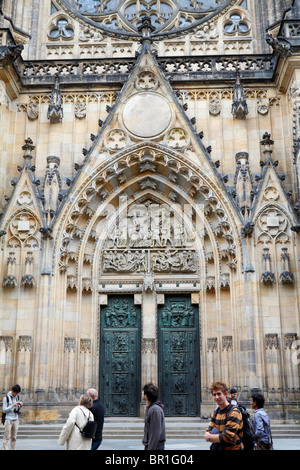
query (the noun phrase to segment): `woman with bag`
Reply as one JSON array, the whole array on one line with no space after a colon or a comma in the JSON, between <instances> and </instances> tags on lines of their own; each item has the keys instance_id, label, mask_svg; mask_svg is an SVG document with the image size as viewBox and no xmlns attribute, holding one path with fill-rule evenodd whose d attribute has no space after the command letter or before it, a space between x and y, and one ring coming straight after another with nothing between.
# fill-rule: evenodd
<instances>
[{"instance_id":1,"label":"woman with bag","mask_svg":"<svg viewBox=\"0 0 300 470\"><path fill-rule=\"evenodd\" d=\"M95 424L93 415L89 409L93 404L91 397L87 395L82 395L80 398L79 405L74 408L70 413L67 421L61 431L58 442L61 446L67 443L67 450L91 450L91 446L93 434L93 429L91 434L88 432L84 433L87 425Z\"/></svg>"}]
</instances>

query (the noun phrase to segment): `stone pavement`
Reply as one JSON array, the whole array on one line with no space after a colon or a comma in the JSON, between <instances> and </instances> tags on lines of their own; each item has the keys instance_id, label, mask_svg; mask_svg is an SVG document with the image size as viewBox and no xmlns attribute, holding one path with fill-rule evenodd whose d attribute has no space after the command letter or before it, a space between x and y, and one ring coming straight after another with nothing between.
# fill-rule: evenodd
<instances>
[{"instance_id":1,"label":"stone pavement","mask_svg":"<svg viewBox=\"0 0 300 470\"><path fill-rule=\"evenodd\" d=\"M65 450L65 446L60 446L57 441L57 439L17 439L16 450ZM166 450L183 452L193 450L195 451L200 450L209 450L209 444L204 441L206 440L191 439L187 440L183 439L177 439L175 440L167 440L166 446ZM131 451L142 451L143 447L140 440L121 440L113 439L104 441L99 450L108 451L122 450ZM300 450L300 439L285 439L281 438L279 439L273 439L275 450Z\"/></svg>"}]
</instances>

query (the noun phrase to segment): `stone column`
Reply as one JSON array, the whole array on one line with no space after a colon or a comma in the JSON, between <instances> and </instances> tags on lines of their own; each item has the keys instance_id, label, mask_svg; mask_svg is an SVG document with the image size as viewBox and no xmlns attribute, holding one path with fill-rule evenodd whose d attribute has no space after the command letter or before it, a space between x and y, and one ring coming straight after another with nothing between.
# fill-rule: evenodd
<instances>
[{"instance_id":1,"label":"stone column","mask_svg":"<svg viewBox=\"0 0 300 470\"><path fill-rule=\"evenodd\" d=\"M84 392L89 388L90 388L91 380L91 340L89 339L80 339L80 349L79 370L81 375L80 380L80 387L83 393Z\"/></svg>"},{"instance_id":2,"label":"stone column","mask_svg":"<svg viewBox=\"0 0 300 470\"><path fill-rule=\"evenodd\" d=\"M157 321L157 302L155 290L149 291L143 291L142 298L142 335L141 342L142 340L141 361L141 387L143 387L145 383L152 382L156 385L158 385L158 375L157 352L157 333L156 329ZM143 416L144 412L144 402L141 402L140 416Z\"/></svg>"},{"instance_id":3,"label":"stone column","mask_svg":"<svg viewBox=\"0 0 300 470\"><path fill-rule=\"evenodd\" d=\"M272 393L274 399L278 399L280 398L275 391L282 388L281 380L280 359L280 350L278 334L274 333L265 335L266 363L266 371L267 385L269 393L269 398Z\"/></svg>"},{"instance_id":4,"label":"stone column","mask_svg":"<svg viewBox=\"0 0 300 470\"><path fill-rule=\"evenodd\" d=\"M1 364L0 370L2 373L0 376L0 380L2 392L5 393L11 389L11 385L13 381L13 356L12 358L13 350L13 336L0 336L0 366Z\"/></svg>"},{"instance_id":5,"label":"stone column","mask_svg":"<svg viewBox=\"0 0 300 470\"><path fill-rule=\"evenodd\" d=\"M207 384L208 388L217 378L216 367L217 362L218 364L218 357L216 357L218 352L218 338L216 337L212 337L207 339Z\"/></svg>"},{"instance_id":6,"label":"stone column","mask_svg":"<svg viewBox=\"0 0 300 470\"><path fill-rule=\"evenodd\" d=\"M73 399L74 384L75 384L74 378L75 374L76 344L76 339L69 337L65 337L64 342L64 355L63 376L64 378L63 389L68 392L68 398Z\"/></svg>"},{"instance_id":7,"label":"stone column","mask_svg":"<svg viewBox=\"0 0 300 470\"><path fill-rule=\"evenodd\" d=\"M20 383L22 390L29 390L31 386L31 378L32 372L31 368L32 348L32 337L27 335L23 335L19 337L17 353L17 374L16 379L18 383Z\"/></svg>"},{"instance_id":8,"label":"stone column","mask_svg":"<svg viewBox=\"0 0 300 470\"><path fill-rule=\"evenodd\" d=\"M293 354L293 350L296 346L297 342L297 337L296 333L288 333L284 335L284 367L286 379L287 392L287 396L289 400L295 400L297 399L296 395L296 391L299 390L300 385L299 368L299 363L295 358Z\"/></svg>"}]
</instances>

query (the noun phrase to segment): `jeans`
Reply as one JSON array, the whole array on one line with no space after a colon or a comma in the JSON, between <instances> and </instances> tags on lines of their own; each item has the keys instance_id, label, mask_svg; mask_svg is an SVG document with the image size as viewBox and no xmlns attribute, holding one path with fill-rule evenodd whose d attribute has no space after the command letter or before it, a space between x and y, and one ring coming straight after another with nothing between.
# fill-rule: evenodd
<instances>
[{"instance_id":1,"label":"jeans","mask_svg":"<svg viewBox=\"0 0 300 470\"><path fill-rule=\"evenodd\" d=\"M101 444L102 443L102 439L99 441L97 441L93 440L92 443L91 450L97 450Z\"/></svg>"}]
</instances>

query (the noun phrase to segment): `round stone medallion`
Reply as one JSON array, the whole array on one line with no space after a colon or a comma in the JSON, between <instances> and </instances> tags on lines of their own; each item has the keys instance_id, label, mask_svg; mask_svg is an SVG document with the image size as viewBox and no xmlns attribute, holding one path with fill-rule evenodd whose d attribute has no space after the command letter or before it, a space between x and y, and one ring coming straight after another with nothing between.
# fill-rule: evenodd
<instances>
[{"instance_id":1,"label":"round stone medallion","mask_svg":"<svg viewBox=\"0 0 300 470\"><path fill-rule=\"evenodd\" d=\"M123 110L123 122L128 131L137 136L143 138L149 138L157 136L166 130L171 121L171 110L169 105L165 98L159 94L147 92L149 93L140 93L133 96L126 103Z\"/></svg>"}]
</instances>

